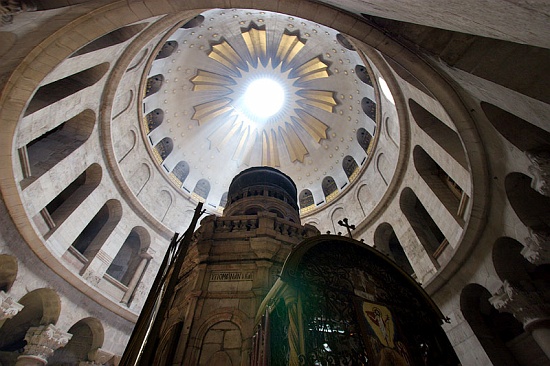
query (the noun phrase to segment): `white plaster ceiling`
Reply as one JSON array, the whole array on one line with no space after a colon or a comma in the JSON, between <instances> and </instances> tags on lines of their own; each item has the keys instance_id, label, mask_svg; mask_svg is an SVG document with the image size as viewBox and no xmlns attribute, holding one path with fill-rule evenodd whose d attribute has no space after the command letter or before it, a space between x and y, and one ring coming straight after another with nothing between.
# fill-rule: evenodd
<instances>
[{"instance_id":1,"label":"white plaster ceiling","mask_svg":"<svg viewBox=\"0 0 550 366\"><path fill-rule=\"evenodd\" d=\"M161 90L143 99L144 115L158 108L164 110L164 119L161 125L149 133L146 139L151 149L166 136L172 139L174 148L162 163L164 173L169 174L180 161L188 162L190 170L181 187L185 195L191 193L200 179L208 179L211 188L206 201L213 207L217 207L232 178L241 171L252 166L268 165L281 170L295 181L299 192L310 188L319 205L322 196L321 183L326 176L333 177L339 189L350 182L342 167L342 160L348 155L352 156L360 167L368 155L356 140L357 129L362 127L374 135L376 123L363 112L361 101L364 96L376 102L374 88L357 78L354 67L364 64L358 52L344 48L337 40L338 32L310 21L277 13L236 9L225 10L215 9L203 13L204 21L194 28L178 28L166 41L177 41L179 47L168 57L153 61L147 76L162 74L165 78ZM279 81L286 91L286 100L282 111L265 121L258 121L247 113L238 103L248 83L260 77L269 77ZM295 55L290 48L286 58L276 54L284 42L296 44L297 39L304 45ZM255 30L243 37L253 22ZM257 31L265 28L265 41ZM302 66L311 61L311 72ZM208 56L216 47L220 53ZM318 68L327 65L326 74ZM233 49L238 57L230 57ZM312 118L320 122L307 122ZM288 34L285 42L283 32Z\"/></svg>"}]
</instances>

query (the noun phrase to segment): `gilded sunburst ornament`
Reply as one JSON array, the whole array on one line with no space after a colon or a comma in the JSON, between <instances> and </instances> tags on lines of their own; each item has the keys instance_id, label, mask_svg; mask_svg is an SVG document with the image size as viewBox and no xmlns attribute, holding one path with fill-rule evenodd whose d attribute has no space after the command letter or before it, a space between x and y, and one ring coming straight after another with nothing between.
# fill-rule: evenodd
<instances>
[{"instance_id":1,"label":"gilded sunburst ornament","mask_svg":"<svg viewBox=\"0 0 550 366\"><path fill-rule=\"evenodd\" d=\"M200 126L215 123L216 127L208 138L212 146L222 151L232 139L238 140L231 159L247 165L253 155L261 153L263 165L275 167L280 166L280 161L288 156L291 162L304 162L305 156L309 153L307 146L318 144L327 137L329 126L316 116L323 113L333 113L337 102L333 91L314 89L312 81L329 77L329 65L320 55L301 63L299 55L305 44L305 40L301 39L298 33L284 32L278 42L268 42L268 35L265 26L259 27L252 22L248 28L240 30L243 41L249 53L241 56L225 38L213 44L208 52L208 57L222 65L224 73L199 69L192 79L193 91L204 92L206 101L194 106L194 113L192 117ZM280 84L284 94L284 101L281 108L270 116L263 118L251 112L244 101L247 89L251 83L264 77ZM279 143L286 148L287 155L279 152Z\"/></svg>"}]
</instances>

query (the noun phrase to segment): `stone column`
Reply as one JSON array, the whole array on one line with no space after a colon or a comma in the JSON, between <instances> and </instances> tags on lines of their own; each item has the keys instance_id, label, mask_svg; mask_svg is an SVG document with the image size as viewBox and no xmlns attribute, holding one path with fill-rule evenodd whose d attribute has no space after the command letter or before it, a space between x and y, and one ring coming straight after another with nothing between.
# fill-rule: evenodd
<instances>
[{"instance_id":1,"label":"stone column","mask_svg":"<svg viewBox=\"0 0 550 366\"><path fill-rule=\"evenodd\" d=\"M0 291L0 328L6 320L11 318L15 316L18 312L22 310L24 306L16 302L3 291Z\"/></svg>"},{"instance_id":2,"label":"stone column","mask_svg":"<svg viewBox=\"0 0 550 366\"><path fill-rule=\"evenodd\" d=\"M508 281L504 281L503 285L489 301L499 312L506 312L510 313L523 324L525 330L531 333L534 339L550 360L550 305L543 300L536 291L523 289L519 286L511 285Z\"/></svg>"},{"instance_id":3,"label":"stone column","mask_svg":"<svg viewBox=\"0 0 550 366\"><path fill-rule=\"evenodd\" d=\"M31 327L27 332L25 338L27 344L24 348L23 354L18 357L16 364L16 366L41 366L47 364L47 359L53 354L55 350L66 345L72 337L72 334L60 331L57 327L52 324L35 327Z\"/></svg>"},{"instance_id":4,"label":"stone column","mask_svg":"<svg viewBox=\"0 0 550 366\"><path fill-rule=\"evenodd\" d=\"M302 315L301 306L297 292L289 287L283 296L289 317L288 339L289 345L289 366L300 366L299 356L305 354L305 347Z\"/></svg>"},{"instance_id":5,"label":"stone column","mask_svg":"<svg viewBox=\"0 0 550 366\"><path fill-rule=\"evenodd\" d=\"M521 254L530 262L536 265L550 263L550 231L543 229L535 229L529 228L529 236L525 238L526 246L522 249Z\"/></svg>"},{"instance_id":6,"label":"stone column","mask_svg":"<svg viewBox=\"0 0 550 366\"><path fill-rule=\"evenodd\" d=\"M155 251L149 248L145 250L141 251L140 256L142 258L134 274L127 287L128 287L126 292L121 301L122 303L127 304L132 296L138 283L141 278L144 271L149 260L153 258Z\"/></svg>"},{"instance_id":7,"label":"stone column","mask_svg":"<svg viewBox=\"0 0 550 366\"><path fill-rule=\"evenodd\" d=\"M528 169L533 176L532 188L534 189L543 195L550 197L550 151L544 150L536 150L534 151L526 151L525 154L529 159L531 163Z\"/></svg>"}]
</instances>

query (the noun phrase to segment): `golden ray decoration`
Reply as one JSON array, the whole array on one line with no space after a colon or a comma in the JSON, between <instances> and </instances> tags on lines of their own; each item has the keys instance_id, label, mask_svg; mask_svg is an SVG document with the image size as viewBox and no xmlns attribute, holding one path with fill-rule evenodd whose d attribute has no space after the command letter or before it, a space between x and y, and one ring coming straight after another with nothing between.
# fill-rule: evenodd
<instances>
[{"instance_id":1,"label":"golden ray decoration","mask_svg":"<svg viewBox=\"0 0 550 366\"><path fill-rule=\"evenodd\" d=\"M197 75L190 80L193 84L193 91L203 91L216 92L216 91L228 93L232 92L231 86L237 84L233 78L215 73L203 70L198 70Z\"/></svg>"},{"instance_id":2,"label":"golden ray decoration","mask_svg":"<svg viewBox=\"0 0 550 366\"><path fill-rule=\"evenodd\" d=\"M245 42L253 62L254 67L256 67L259 59L264 65L267 63L267 37L265 27L261 28L256 28L254 23L250 28L250 29L242 33L242 36Z\"/></svg>"},{"instance_id":3,"label":"golden ray decoration","mask_svg":"<svg viewBox=\"0 0 550 366\"><path fill-rule=\"evenodd\" d=\"M280 40L276 55L277 64L283 61L283 68L285 68L296 56L302 49L305 46L305 42L301 40L296 34L289 34L285 32Z\"/></svg>"},{"instance_id":4,"label":"golden ray decoration","mask_svg":"<svg viewBox=\"0 0 550 366\"><path fill-rule=\"evenodd\" d=\"M230 104L231 100L227 98L221 98L213 101L194 106L195 113L193 114L192 119L197 120L200 125L204 124L216 118L217 117L233 110L233 106Z\"/></svg>"},{"instance_id":5,"label":"golden ray decoration","mask_svg":"<svg viewBox=\"0 0 550 366\"><path fill-rule=\"evenodd\" d=\"M297 94L305 99L303 99L298 101L299 104L307 104L314 107L324 110L330 113L334 113L334 107L338 104L335 98L335 93L330 91L314 90L310 90L305 89L297 91Z\"/></svg>"},{"instance_id":6,"label":"golden ray decoration","mask_svg":"<svg viewBox=\"0 0 550 366\"><path fill-rule=\"evenodd\" d=\"M301 109L296 109L295 111L299 118L299 120L293 116L291 118L295 124L300 126L318 143L323 139L327 139L327 130L330 127L318 119Z\"/></svg>"},{"instance_id":7,"label":"golden ray decoration","mask_svg":"<svg viewBox=\"0 0 550 366\"><path fill-rule=\"evenodd\" d=\"M264 130L262 134L262 165L267 166L276 167L280 166L279 156L277 142L277 135L276 131L272 130L268 131Z\"/></svg>"},{"instance_id":8,"label":"golden ray decoration","mask_svg":"<svg viewBox=\"0 0 550 366\"><path fill-rule=\"evenodd\" d=\"M208 138L212 145L221 151L224 146L229 146L231 140L238 142L231 158L249 166L253 160L260 159L262 165L276 167L280 166L279 148L285 147L291 162L303 162L309 152L302 138L309 136L317 143L326 138L329 126L303 109L310 106L333 114L337 103L334 92L321 90L307 90L307 81L330 77L329 63L324 61L320 55L298 65L298 56L305 45L306 41L301 39L298 32L284 31L278 43L268 44L266 26L259 27L252 21L247 28L241 30L241 35L250 57L243 57L223 38L219 43L213 44L208 52L208 57L220 63L232 71L229 76L204 70L198 70L196 75L191 79L194 91L221 93L229 97L220 98L195 106L192 118L202 125L215 119L219 119L219 125ZM269 125L258 125L233 107L238 94L233 95L244 72L259 68L259 62L266 68L279 72L292 84L291 89L297 94L293 97L294 109L283 118L271 120Z\"/></svg>"},{"instance_id":9,"label":"golden ray decoration","mask_svg":"<svg viewBox=\"0 0 550 366\"><path fill-rule=\"evenodd\" d=\"M330 75L328 70L329 66L322 60L319 55L296 68L291 71L290 76L293 78L298 78L295 84L302 84L309 81L321 78L325 78Z\"/></svg>"},{"instance_id":10,"label":"golden ray decoration","mask_svg":"<svg viewBox=\"0 0 550 366\"><path fill-rule=\"evenodd\" d=\"M298 161L302 163L304 162L304 158L308 151L304 145L300 138L296 132L293 126L288 123L287 122L284 129L281 125L279 128L279 132L283 139L288 153L292 162Z\"/></svg>"},{"instance_id":11,"label":"golden ray decoration","mask_svg":"<svg viewBox=\"0 0 550 366\"><path fill-rule=\"evenodd\" d=\"M211 50L207 56L219 62L223 65L227 67L236 71L240 68L242 70L248 70L246 64L235 50L225 39L221 39L221 43L213 45Z\"/></svg>"}]
</instances>

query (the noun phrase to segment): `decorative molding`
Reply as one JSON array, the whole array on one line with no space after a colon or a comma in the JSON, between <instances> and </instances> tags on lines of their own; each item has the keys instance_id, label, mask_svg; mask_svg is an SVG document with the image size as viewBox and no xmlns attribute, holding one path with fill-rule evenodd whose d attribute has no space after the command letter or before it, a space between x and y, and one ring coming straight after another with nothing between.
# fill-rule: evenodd
<instances>
[{"instance_id":1,"label":"decorative molding","mask_svg":"<svg viewBox=\"0 0 550 366\"><path fill-rule=\"evenodd\" d=\"M544 301L536 291L528 290L512 284L511 285L506 279L501 287L500 287L495 295L488 299L492 306L500 312L507 312L512 314L517 319L525 325L539 319L546 319L550 317L550 305Z\"/></svg>"},{"instance_id":2,"label":"decorative molding","mask_svg":"<svg viewBox=\"0 0 550 366\"><path fill-rule=\"evenodd\" d=\"M13 317L22 310L24 306L15 301L7 294L3 291L0 291L0 327L2 324L2 322Z\"/></svg>"},{"instance_id":3,"label":"decorative molding","mask_svg":"<svg viewBox=\"0 0 550 366\"><path fill-rule=\"evenodd\" d=\"M534 189L543 195L550 197L550 151L544 150L534 150L532 151L526 151L525 154L529 159L531 163L528 169L533 176L532 187Z\"/></svg>"},{"instance_id":4,"label":"decorative molding","mask_svg":"<svg viewBox=\"0 0 550 366\"><path fill-rule=\"evenodd\" d=\"M530 262L536 265L550 263L550 230L546 229L537 229L529 228L529 236L525 238L525 242L526 246L521 250L521 254Z\"/></svg>"},{"instance_id":5,"label":"decorative molding","mask_svg":"<svg viewBox=\"0 0 550 366\"><path fill-rule=\"evenodd\" d=\"M36 327L31 327L27 332L25 338L27 344L24 348L23 354L17 358L19 359L24 358L31 358L40 360L46 363L48 358L53 354L55 350L66 345L72 337L73 335L69 333L65 333L52 324L47 325L43 325Z\"/></svg>"}]
</instances>

